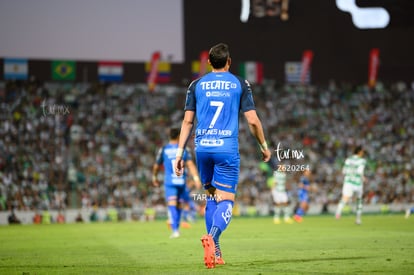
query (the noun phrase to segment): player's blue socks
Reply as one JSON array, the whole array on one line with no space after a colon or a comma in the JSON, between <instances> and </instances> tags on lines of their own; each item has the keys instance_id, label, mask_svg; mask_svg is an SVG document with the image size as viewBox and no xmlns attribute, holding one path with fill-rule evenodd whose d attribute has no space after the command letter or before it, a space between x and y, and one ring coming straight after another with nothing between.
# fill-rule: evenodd
<instances>
[{"instance_id":1,"label":"player's blue socks","mask_svg":"<svg viewBox=\"0 0 414 275\"><path fill-rule=\"evenodd\" d=\"M230 222L232 215L233 203L234 205L233 201L227 200L222 200L224 201L220 201L217 205L217 208L214 214L213 219L213 223L209 232L210 235L212 236L216 246L216 253L217 255L220 251L219 238L221 234L227 227Z\"/></svg>"},{"instance_id":2,"label":"player's blue socks","mask_svg":"<svg viewBox=\"0 0 414 275\"><path fill-rule=\"evenodd\" d=\"M214 213L216 212L217 207L217 203L214 197L212 196L208 196L207 198L205 210L205 219L206 229L207 233L209 233L211 229L213 222Z\"/></svg>"},{"instance_id":3,"label":"player's blue socks","mask_svg":"<svg viewBox=\"0 0 414 275\"><path fill-rule=\"evenodd\" d=\"M213 216L213 223L210 232L211 232L214 227L216 227L220 230L219 234L224 231L227 227L231 219L232 215L233 201L227 200L223 200L218 203L217 206L216 210ZM214 238L214 234L211 234L213 237Z\"/></svg>"},{"instance_id":4,"label":"player's blue socks","mask_svg":"<svg viewBox=\"0 0 414 275\"><path fill-rule=\"evenodd\" d=\"M182 211L183 221L189 221L189 210L187 209L183 209Z\"/></svg>"},{"instance_id":5,"label":"player's blue socks","mask_svg":"<svg viewBox=\"0 0 414 275\"><path fill-rule=\"evenodd\" d=\"M301 217L304 216L305 212L300 206L296 211L296 215L301 216Z\"/></svg>"},{"instance_id":6,"label":"player's blue socks","mask_svg":"<svg viewBox=\"0 0 414 275\"><path fill-rule=\"evenodd\" d=\"M222 232L219 227L215 226L213 226L210 231L209 234L212 235L215 245L215 251L216 257L221 257L221 251L220 247L219 238Z\"/></svg>"},{"instance_id":7,"label":"player's blue socks","mask_svg":"<svg viewBox=\"0 0 414 275\"><path fill-rule=\"evenodd\" d=\"M171 222L171 226L173 231L178 231L179 227L181 211L181 209L179 209L175 206L173 206L169 205L168 208L169 214L170 212Z\"/></svg>"},{"instance_id":8,"label":"player's blue socks","mask_svg":"<svg viewBox=\"0 0 414 275\"><path fill-rule=\"evenodd\" d=\"M177 223L177 228L179 228L181 220L182 213L182 209L178 207L176 209L177 213L177 217L175 222Z\"/></svg>"}]
</instances>

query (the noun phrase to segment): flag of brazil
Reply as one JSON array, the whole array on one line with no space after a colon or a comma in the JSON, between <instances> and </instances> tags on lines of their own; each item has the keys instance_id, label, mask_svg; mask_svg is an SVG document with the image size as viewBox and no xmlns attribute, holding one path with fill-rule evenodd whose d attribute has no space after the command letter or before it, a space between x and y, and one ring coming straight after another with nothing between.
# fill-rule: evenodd
<instances>
[{"instance_id":1,"label":"flag of brazil","mask_svg":"<svg viewBox=\"0 0 414 275\"><path fill-rule=\"evenodd\" d=\"M66 61L58 60L56 61L52 61L52 79L55 80L75 80L76 76L76 65L75 61Z\"/></svg>"}]
</instances>

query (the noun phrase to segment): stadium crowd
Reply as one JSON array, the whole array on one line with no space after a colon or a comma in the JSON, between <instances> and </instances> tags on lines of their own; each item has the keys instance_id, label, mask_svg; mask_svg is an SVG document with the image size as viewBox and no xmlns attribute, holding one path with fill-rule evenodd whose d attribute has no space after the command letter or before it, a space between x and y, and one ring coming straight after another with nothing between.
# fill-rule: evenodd
<instances>
[{"instance_id":1,"label":"stadium crowd","mask_svg":"<svg viewBox=\"0 0 414 275\"><path fill-rule=\"evenodd\" d=\"M23 210L107 207L139 209L149 206L163 205L163 193L151 187L151 170L157 148L168 139L167 130L182 119L185 91L183 87L164 86L151 94L145 85L107 84L42 83L31 81L25 82L0 82L0 210ZM287 151L301 150L303 158L282 159L278 164L292 165L299 164L310 165L314 187L311 202L322 204L336 204L340 197L342 185L341 169L344 160L356 144L364 145L368 156L367 180L364 199L367 204L414 203L414 161L411 157L414 153L414 91L403 83L387 86L379 84L375 89L347 84L338 85L333 82L326 86L277 86L269 81L254 88L255 98L259 114L263 120L265 130L270 138L269 146ZM247 125L241 122L240 144L241 160L241 171L238 191L240 212L248 206L264 207L273 204L267 181L277 167L258 162L258 146L249 136ZM295 171L289 173L292 196L301 173Z\"/></svg>"}]
</instances>

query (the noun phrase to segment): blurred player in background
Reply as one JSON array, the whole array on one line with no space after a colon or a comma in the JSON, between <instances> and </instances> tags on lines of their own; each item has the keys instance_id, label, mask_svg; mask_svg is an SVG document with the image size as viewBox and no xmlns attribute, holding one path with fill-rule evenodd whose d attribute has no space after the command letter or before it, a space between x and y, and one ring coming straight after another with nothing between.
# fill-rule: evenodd
<instances>
[{"instance_id":1,"label":"blurred player in background","mask_svg":"<svg viewBox=\"0 0 414 275\"><path fill-rule=\"evenodd\" d=\"M260 145L263 161L268 162L272 155L267 145L261 122L257 114L250 85L248 81L229 72L231 61L228 45L221 42L210 49L208 62L212 67L212 71L191 83L188 88L185 104L185 112L181 128L181 135L179 141L179 147L175 161L177 175L181 175L184 166L183 153L192 131L195 119L197 122L195 130L195 149L197 161L197 167L204 187L208 192L205 211L205 218L207 234L202 236L201 241L204 248L204 261L207 268L214 268L216 264L224 264L219 242L220 236L230 223L240 171L239 138L239 112L243 113L251 132Z\"/></svg>"},{"instance_id":2,"label":"blurred player in background","mask_svg":"<svg viewBox=\"0 0 414 275\"><path fill-rule=\"evenodd\" d=\"M286 172L276 170L273 174L271 190L274 203L274 216L273 220L274 224L280 224L281 222L280 218L282 211L284 216L284 222L290 224L294 222L291 218L291 211L286 184L287 180L287 176Z\"/></svg>"},{"instance_id":3,"label":"blurred player in background","mask_svg":"<svg viewBox=\"0 0 414 275\"><path fill-rule=\"evenodd\" d=\"M338 220L341 216L341 214L344 207L350 200L354 194L356 197L356 224L361 224L362 207L363 191L363 185L365 180L364 173L365 168L367 159L363 158L364 154L364 150L361 146L357 146L354 151L354 154L346 159L343 168L344 180L342 192L342 197L337 207L335 216Z\"/></svg>"},{"instance_id":4,"label":"blurred player in background","mask_svg":"<svg viewBox=\"0 0 414 275\"><path fill-rule=\"evenodd\" d=\"M303 173L303 175L301 176L298 188L298 202L299 204L295 212L294 219L296 222L301 223L303 220L303 216L305 215L309 208L309 203L310 199L309 197L310 187L311 189L310 181L311 171L307 168Z\"/></svg>"},{"instance_id":5,"label":"blurred player in background","mask_svg":"<svg viewBox=\"0 0 414 275\"><path fill-rule=\"evenodd\" d=\"M413 212L414 214L414 207L410 207L412 208L408 208L405 212L405 218L408 219Z\"/></svg>"},{"instance_id":6,"label":"blurred player in background","mask_svg":"<svg viewBox=\"0 0 414 275\"><path fill-rule=\"evenodd\" d=\"M191 196L191 192L195 189L199 189L201 188L201 184L200 180L196 176L197 182L194 181L194 179L190 180L187 181L186 188L183 198L184 204L183 202L182 213L182 227L186 228L190 228L192 223L196 220L197 208L194 200Z\"/></svg>"},{"instance_id":7,"label":"blurred player in background","mask_svg":"<svg viewBox=\"0 0 414 275\"><path fill-rule=\"evenodd\" d=\"M180 236L179 228L181 219L181 213L185 199L189 199L187 184L187 170L184 169L183 174L179 176L176 175L174 171L174 164L178 146L178 139L180 134L180 130L176 128L171 128L169 135L169 142L161 148L158 151L152 172L153 173L152 180L154 186L158 187L160 184L158 180L158 173L160 172L162 165L164 168L164 185L165 197L168 209L168 218L171 225L172 231L170 238L176 238ZM189 151L185 150L183 153L183 160L193 178L196 185L201 187L201 184L195 164Z\"/></svg>"}]
</instances>

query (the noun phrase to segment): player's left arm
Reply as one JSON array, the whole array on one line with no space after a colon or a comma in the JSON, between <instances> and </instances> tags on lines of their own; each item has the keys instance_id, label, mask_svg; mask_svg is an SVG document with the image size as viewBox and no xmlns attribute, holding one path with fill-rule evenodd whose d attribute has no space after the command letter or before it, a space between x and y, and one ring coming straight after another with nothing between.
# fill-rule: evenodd
<instances>
[{"instance_id":1,"label":"player's left arm","mask_svg":"<svg viewBox=\"0 0 414 275\"><path fill-rule=\"evenodd\" d=\"M366 160L364 160L363 164L358 167L358 172L361 176L362 177L362 181L363 183L367 183L367 177L365 175L366 164Z\"/></svg>"},{"instance_id":2,"label":"player's left arm","mask_svg":"<svg viewBox=\"0 0 414 275\"><path fill-rule=\"evenodd\" d=\"M241 105L240 107L243 112L248 125L250 131L256 139L260 146L262 154L262 161L266 162L270 161L271 157L271 152L268 147L265 136L263 126L260 119L257 114L254 101L251 87L249 81L239 78L242 91L241 101Z\"/></svg>"},{"instance_id":3,"label":"player's left arm","mask_svg":"<svg viewBox=\"0 0 414 275\"><path fill-rule=\"evenodd\" d=\"M247 121L250 131L256 139L259 144L260 145L263 157L263 161L267 162L269 161L271 157L271 153L267 145L266 141L262 124L258 116L257 115L256 110L250 110L246 112L245 111L244 115Z\"/></svg>"}]
</instances>

